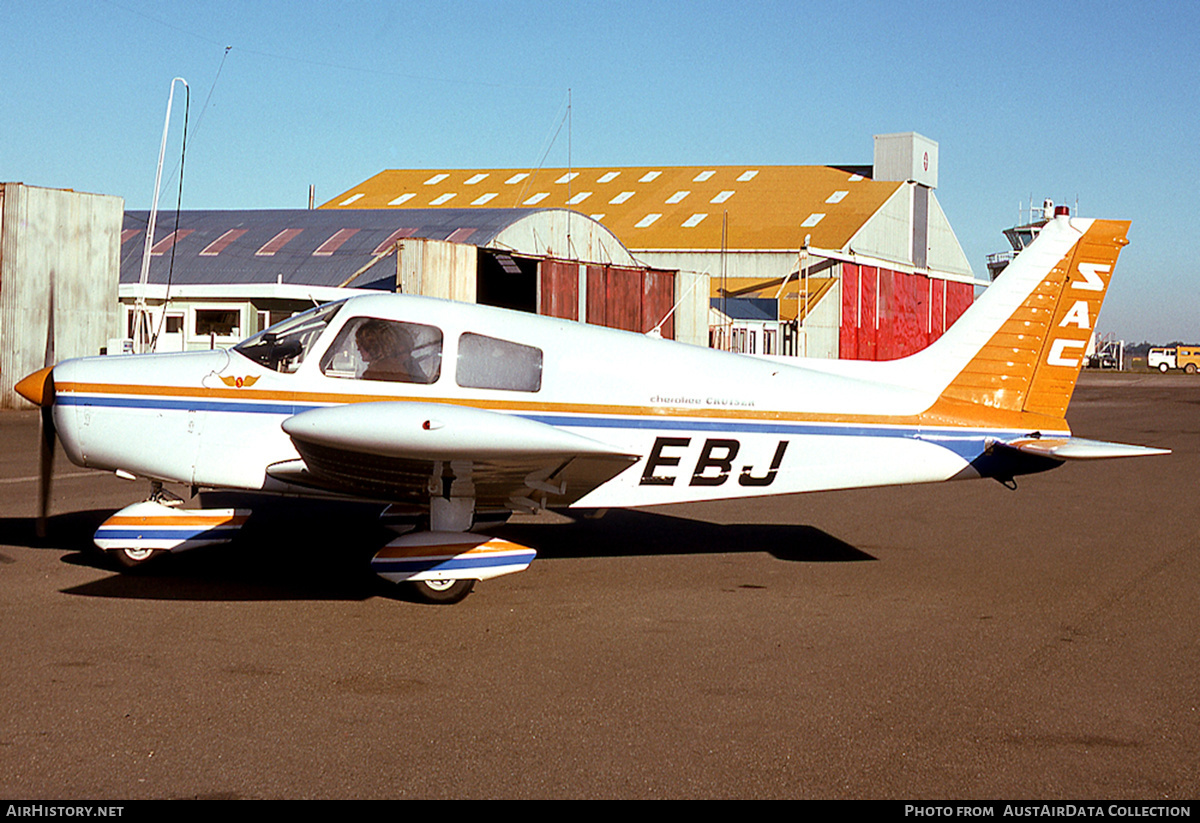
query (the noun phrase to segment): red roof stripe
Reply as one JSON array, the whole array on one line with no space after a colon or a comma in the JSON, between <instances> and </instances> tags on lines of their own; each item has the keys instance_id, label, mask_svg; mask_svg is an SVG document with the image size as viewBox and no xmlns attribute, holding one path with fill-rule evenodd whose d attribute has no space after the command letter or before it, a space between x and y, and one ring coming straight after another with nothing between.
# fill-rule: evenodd
<instances>
[{"instance_id":1,"label":"red roof stripe","mask_svg":"<svg viewBox=\"0 0 1200 823\"><path fill-rule=\"evenodd\" d=\"M461 243L466 241L477 229L475 228L462 227L455 230L447 237L447 241Z\"/></svg>"},{"instance_id":2,"label":"red roof stripe","mask_svg":"<svg viewBox=\"0 0 1200 823\"><path fill-rule=\"evenodd\" d=\"M411 236L417 232L418 228L401 228L394 232L375 248L372 254L377 255L384 253L391 246L400 239L406 238Z\"/></svg>"},{"instance_id":3,"label":"red roof stripe","mask_svg":"<svg viewBox=\"0 0 1200 823\"><path fill-rule=\"evenodd\" d=\"M232 229L227 231L206 247L198 254L201 256L216 256L231 244L247 232L247 229Z\"/></svg>"},{"instance_id":4,"label":"red roof stripe","mask_svg":"<svg viewBox=\"0 0 1200 823\"><path fill-rule=\"evenodd\" d=\"M342 228L332 235L313 252L313 256L331 256L338 248L359 231L357 228Z\"/></svg>"},{"instance_id":5,"label":"red roof stripe","mask_svg":"<svg viewBox=\"0 0 1200 823\"><path fill-rule=\"evenodd\" d=\"M195 231L187 228L176 232L173 232L162 239L151 248L151 254L157 256L161 255L171 248L176 241L181 240Z\"/></svg>"},{"instance_id":6,"label":"red roof stripe","mask_svg":"<svg viewBox=\"0 0 1200 823\"><path fill-rule=\"evenodd\" d=\"M256 256L272 256L303 231L302 229L286 229L279 233L255 252Z\"/></svg>"}]
</instances>

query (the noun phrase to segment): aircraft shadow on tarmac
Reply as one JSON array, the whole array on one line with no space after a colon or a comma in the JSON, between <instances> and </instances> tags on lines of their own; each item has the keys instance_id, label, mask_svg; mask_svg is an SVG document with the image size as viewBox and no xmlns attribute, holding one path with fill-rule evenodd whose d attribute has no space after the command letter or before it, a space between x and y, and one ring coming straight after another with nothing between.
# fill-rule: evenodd
<instances>
[{"instance_id":1,"label":"aircraft shadow on tarmac","mask_svg":"<svg viewBox=\"0 0 1200 823\"><path fill-rule=\"evenodd\" d=\"M870 555L814 527L788 524L740 524L724 525L638 510L612 510L597 518L586 515L558 523L509 523L488 532L536 548L540 557L555 558L765 552L781 560L799 562L849 562L875 559Z\"/></svg>"},{"instance_id":2,"label":"aircraft shadow on tarmac","mask_svg":"<svg viewBox=\"0 0 1200 823\"><path fill-rule=\"evenodd\" d=\"M79 596L163 600L227 600L364 599L376 596L404 598L404 589L377 578L368 567L369 558L393 535L375 517L378 507L314 504L298 516L294 508L256 507L255 514L233 542L158 559L133 573L118 573L63 591ZM615 510L596 516L557 517L550 523L510 523L486 529L487 533L536 548L540 559L761 552L787 562L834 563L874 560L872 556L814 527L801 525L751 524L722 525L637 510ZM113 511L93 510L51 516L45 540L36 538L33 518L0 518L0 545L23 546L68 552L62 562L116 572L117 566L92 544L92 533Z\"/></svg>"}]
</instances>

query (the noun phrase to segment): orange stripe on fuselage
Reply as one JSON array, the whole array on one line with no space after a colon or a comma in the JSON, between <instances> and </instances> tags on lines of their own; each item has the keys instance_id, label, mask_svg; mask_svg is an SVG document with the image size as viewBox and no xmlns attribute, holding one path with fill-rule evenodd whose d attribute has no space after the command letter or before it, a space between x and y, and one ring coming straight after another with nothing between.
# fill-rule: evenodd
<instances>
[{"instance_id":1,"label":"orange stripe on fuselage","mask_svg":"<svg viewBox=\"0 0 1200 823\"><path fill-rule=\"evenodd\" d=\"M536 413L742 421L816 423L946 428L1036 430L1066 430L1062 420L1033 419L1028 415L974 404L938 401L926 411L915 415L835 414L790 411L575 403L560 403L399 395L369 395L315 392L286 392L246 389L238 390L165 386L142 386L123 384L63 383L56 389L61 393L73 393L190 398L200 400L229 399L300 404L341 404L375 402L420 402L516 413Z\"/></svg>"}]
</instances>

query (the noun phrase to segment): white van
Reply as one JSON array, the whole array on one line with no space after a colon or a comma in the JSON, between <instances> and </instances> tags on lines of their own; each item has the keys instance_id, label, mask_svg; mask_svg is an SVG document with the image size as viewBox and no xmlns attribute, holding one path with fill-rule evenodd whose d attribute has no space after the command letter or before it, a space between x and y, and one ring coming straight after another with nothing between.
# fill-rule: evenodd
<instances>
[{"instance_id":1,"label":"white van","mask_svg":"<svg viewBox=\"0 0 1200 823\"><path fill-rule=\"evenodd\" d=\"M1164 373L1171 369L1176 368L1176 350L1173 348L1151 348L1148 353L1147 358L1147 366L1152 369L1157 369Z\"/></svg>"}]
</instances>

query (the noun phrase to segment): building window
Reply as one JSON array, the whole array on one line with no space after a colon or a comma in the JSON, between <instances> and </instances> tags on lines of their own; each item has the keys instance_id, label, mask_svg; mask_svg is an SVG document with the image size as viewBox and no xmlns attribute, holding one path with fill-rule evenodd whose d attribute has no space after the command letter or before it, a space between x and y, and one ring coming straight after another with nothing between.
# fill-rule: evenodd
<instances>
[{"instance_id":1,"label":"building window","mask_svg":"<svg viewBox=\"0 0 1200 823\"><path fill-rule=\"evenodd\" d=\"M240 312L236 309L195 309L194 334L199 337L208 337L213 336L226 338L237 336L240 332Z\"/></svg>"}]
</instances>

